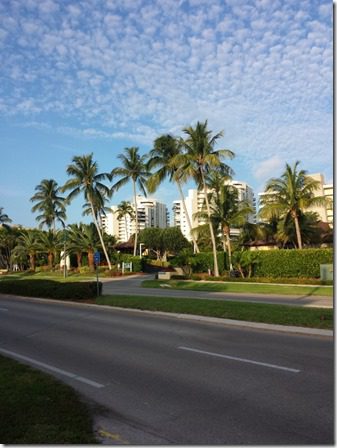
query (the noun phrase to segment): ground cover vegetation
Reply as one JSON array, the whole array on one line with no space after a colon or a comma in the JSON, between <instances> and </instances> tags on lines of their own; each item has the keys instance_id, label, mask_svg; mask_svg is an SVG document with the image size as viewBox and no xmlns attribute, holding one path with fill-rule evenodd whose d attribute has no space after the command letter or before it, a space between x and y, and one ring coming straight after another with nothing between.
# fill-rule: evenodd
<instances>
[{"instance_id":1,"label":"ground cover vegetation","mask_svg":"<svg viewBox=\"0 0 337 448\"><path fill-rule=\"evenodd\" d=\"M146 280L142 282L142 287L155 288L169 287L173 289L185 290L206 291L216 292L239 293L262 294L292 295L305 296L317 295L320 296L333 296L333 287L316 285L315 286L289 285L258 284L227 282L218 282L210 281L200 282L181 280L160 281L154 280Z\"/></svg>"},{"instance_id":2,"label":"ground cover vegetation","mask_svg":"<svg viewBox=\"0 0 337 448\"><path fill-rule=\"evenodd\" d=\"M67 445L74 444L78 445L87 444L93 445L98 443L93 430L93 424L88 406L83 402L73 389L48 375L10 359L0 356L0 368L1 372L0 393L1 398L0 403L0 441L6 445L47 444L63 444Z\"/></svg>"},{"instance_id":3,"label":"ground cover vegetation","mask_svg":"<svg viewBox=\"0 0 337 448\"><path fill-rule=\"evenodd\" d=\"M283 305L264 304L256 303L199 299L187 298L152 297L119 295L113 296L102 296L96 299L98 304L135 309L197 315L263 323L295 326L326 329L333 329L333 310L324 308L307 308Z\"/></svg>"},{"instance_id":4,"label":"ground cover vegetation","mask_svg":"<svg viewBox=\"0 0 337 448\"><path fill-rule=\"evenodd\" d=\"M11 218L0 207L0 268L8 271L45 269L51 271L61 269L69 255L71 270L95 272L94 253L98 250L101 254L102 266L106 266L108 276L120 272L123 260L116 248L118 242L104 231L102 220L108 209L107 204L115 192L131 181L133 188L133 204L123 200L117 211L118 219L134 221L136 232L132 235L128 235L132 253L127 255L128 263L133 253L134 270L141 271L146 263L136 261L139 241L143 245L150 265L155 259L164 266L167 262L173 267L182 269L184 276L204 272L217 278L227 272L242 278L263 277L296 277L317 278L319 274L319 263L332 263L332 255L323 255L323 251L315 253L310 262L309 248L332 245L333 233L331 229L321 225L316 214L307 211L309 206L324 204L325 198L314 195L319 185L296 162L292 168L288 163L280 177L269 179L262 200L260 214L261 222L252 225L247 219L252 210L246 201L239 201L237 190L226 182L232 178L233 171L225 161L234 158L234 152L228 149L215 149L223 134L210 131L207 121L182 129L182 137L163 135L156 138L148 154L141 155L137 147L126 148L119 156L120 166L101 172L92 154L75 156L66 168L69 179L61 186L53 179L42 179L31 199L39 229L26 229L11 224ZM153 193L164 179L168 179L177 186L191 235L191 243L184 238L179 228L139 230L138 213L135 213L137 192ZM204 202L198 213L199 227L192 228L190 217L187 212L182 187L188 180L193 180L196 186L203 194ZM83 195L83 215L92 215L92 224L75 223L66 226L66 209L77 195ZM273 250L273 255L246 249L260 241L286 250ZM239 230L237 238L232 236L231 229ZM304 256L301 247L309 252Z\"/></svg>"}]
</instances>

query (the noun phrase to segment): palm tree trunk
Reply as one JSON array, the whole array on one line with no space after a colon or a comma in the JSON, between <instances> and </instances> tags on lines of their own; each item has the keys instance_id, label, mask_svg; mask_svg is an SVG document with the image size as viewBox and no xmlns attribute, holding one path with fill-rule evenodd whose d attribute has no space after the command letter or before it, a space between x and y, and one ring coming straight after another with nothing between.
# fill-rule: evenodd
<instances>
[{"instance_id":1,"label":"palm tree trunk","mask_svg":"<svg viewBox=\"0 0 337 448\"><path fill-rule=\"evenodd\" d=\"M137 252L138 234L138 218L137 205L136 186L134 179L133 181L133 186L134 198L135 216L135 221L136 227L135 231L134 250L133 254L135 257Z\"/></svg>"},{"instance_id":2,"label":"palm tree trunk","mask_svg":"<svg viewBox=\"0 0 337 448\"><path fill-rule=\"evenodd\" d=\"M48 269L52 270L51 269L53 268L53 256L52 252L49 252L48 255Z\"/></svg>"},{"instance_id":3,"label":"palm tree trunk","mask_svg":"<svg viewBox=\"0 0 337 448\"><path fill-rule=\"evenodd\" d=\"M89 201L91 208L92 215L100 240L103 250L105 256L108 264L109 270L113 269L112 268L110 260L107 252L103 238L97 221L95 213L93 204L90 198Z\"/></svg>"},{"instance_id":4,"label":"palm tree trunk","mask_svg":"<svg viewBox=\"0 0 337 448\"><path fill-rule=\"evenodd\" d=\"M34 271L35 273L35 254L31 254L29 255L30 263L30 270Z\"/></svg>"},{"instance_id":5,"label":"palm tree trunk","mask_svg":"<svg viewBox=\"0 0 337 448\"><path fill-rule=\"evenodd\" d=\"M79 270L82 266L82 252L77 252L76 254L77 262L77 266Z\"/></svg>"},{"instance_id":6,"label":"palm tree trunk","mask_svg":"<svg viewBox=\"0 0 337 448\"><path fill-rule=\"evenodd\" d=\"M232 260L232 253L231 248L230 235L228 231L226 234L227 245L228 251L228 256L230 271L234 270L233 269Z\"/></svg>"},{"instance_id":7,"label":"palm tree trunk","mask_svg":"<svg viewBox=\"0 0 337 448\"><path fill-rule=\"evenodd\" d=\"M298 217L296 213L294 215L294 220L296 232L297 240L298 244L298 248L301 249L302 249L302 240L300 227Z\"/></svg>"},{"instance_id":8,"label":"palm tree trunk","mask_svg":"<svg viewBox=\"0 0 337 448\"><path fill-rule=\"evenodd\" d=\"M213 253L214 265L214 276L218 277L219 275L219 271L217 257L216 244L213 226L211 220L211 215L210 206L209 204L206 186L204 175L202 168L200 171L202 177L203 189L205 198L208 217L209 222L209 226L211 237Z\"/></svg>"},{"instance_id":9,"label":"palm tree trunk","mask_svg":"<svg viewBox=\"0 0 337 448\"><path fill-rule=\"evenodd\" d=\"M89 270L92 272L96 271L95 270L94 258L94 254L93 250L88 250L88 262Z\"/></svg>"},{"instance_id":10,"label":"palm tree trunk","mask_svg":"<svg viewBox=\"0 0 337 448\"><path fill-rule=\"evenodd\" d=\"M194 247L194 252L199 253L200 253L200 251L197 244L196 239L193 233L192 232L192 226L189 214L188 214L186 205L182 189L179 180L176 180L176 181L181 198L181 199L183 206L184 211L188 225L190 233L190 235L192 239Z\"/></svg>"}]
</instances>

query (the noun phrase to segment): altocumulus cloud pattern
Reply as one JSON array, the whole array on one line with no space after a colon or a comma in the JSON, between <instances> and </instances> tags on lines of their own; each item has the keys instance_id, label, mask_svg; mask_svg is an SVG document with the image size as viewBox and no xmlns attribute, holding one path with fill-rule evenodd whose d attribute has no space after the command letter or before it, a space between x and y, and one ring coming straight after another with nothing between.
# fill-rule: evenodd
<instances>
[{"instance_id":1,"label":"altocumulus cloud pattern","mask_svg":"<svg viewBox=\"0 0 337 448\"><path fill-rule=\"evenodd\" d=\"M331 161L332 131L332 2L316 0L148 0L24 0L2 0L0 4L0 42L1 50L0 115L22 119L25 126L52 128L56 132L93 138L125 138L148 145L162 132L179 133L183 127L195 121L208 118L211 129L225 129L226 141L250 163L270 158L272 146L282 160L288 160L300 153L303 163L327 163ZM69 116L75 124L69 125ZM54 120L51 126L50 113Z\"/></svg>"}]
</instances>

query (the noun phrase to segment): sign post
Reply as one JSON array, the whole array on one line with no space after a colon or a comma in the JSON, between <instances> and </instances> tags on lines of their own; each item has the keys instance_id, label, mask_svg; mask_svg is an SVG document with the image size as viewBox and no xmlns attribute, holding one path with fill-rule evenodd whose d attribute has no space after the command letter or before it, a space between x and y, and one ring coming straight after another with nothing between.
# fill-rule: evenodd
<instances>
[{"instance_id":1,"label":"sign post","mask_svg":"<svg viewBox=\"0 0 337 448\"><path fill-rule=\"evenodd\" d=\"M96 251L94 254L94 261L96 273L96 277L97 293L97 298L99 295L99 287L98 270L98 266L100 262L100 252Z\"/></svg>"}]
</instances>

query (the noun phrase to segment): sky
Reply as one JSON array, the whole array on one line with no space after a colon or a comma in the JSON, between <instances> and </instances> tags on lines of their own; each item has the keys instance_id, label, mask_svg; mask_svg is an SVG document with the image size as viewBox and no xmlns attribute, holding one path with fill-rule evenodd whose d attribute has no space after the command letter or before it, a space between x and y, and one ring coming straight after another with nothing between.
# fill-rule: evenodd
<instances>
[{"instance_id":1,"label":"sky","mask_svg":"<svg viewBox=\"0 0 337 448\"><path fill-rule=\"evenodd\" d=\"M235 152L235 159L227 162L235 172L234 179L246 182L254 189L256 195L263 190L267 179L281 175L287 163L301 162L300 167L311 173L323 173L328 184L333 180L333 66L332 2L323 0L9 0L1 0L0 6L0 205L15 224L33 227L37 225L30 200L42 179L54 179L62 186L68 178L65 170L74 156L92 153L102 173L119 166L118 156L125 147L138 146L142 155L150 150L155 138L166 133L183 137L182 129L208 119L208 127L215 133L223 131L224 135L216 149L227 148ZM179 199L177 189L166 181L152 196L165 203L171 212L172 201ZM67 223L88 222L82 215L83 198L78 198L67 209ZM111 206L133 197L130 185L119 190L110 201ZM195 187L193 183L184 185L184 193Z\"/></svg>"}]
</instances>

